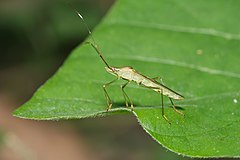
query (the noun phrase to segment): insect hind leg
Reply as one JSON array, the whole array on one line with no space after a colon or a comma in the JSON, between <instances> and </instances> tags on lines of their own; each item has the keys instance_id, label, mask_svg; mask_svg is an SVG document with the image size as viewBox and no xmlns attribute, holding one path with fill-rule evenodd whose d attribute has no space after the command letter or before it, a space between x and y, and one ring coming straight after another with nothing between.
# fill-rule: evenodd
<instances>
[{"instance_id":1,"label":"insect hind leg","mask_svg":"<svg viewBox=\"0 0 240 160\"><path fill-rule=\"evenodd\" d=\"M162 108L162 116L171 126L171 123L166 116L164 112L163 99L163 94L161 92L161 96Z\"/></svg>"},{"instance_id":2,"label":"insect hind leg","mask_svg":"<svg viewBox=\"0 0 240 160\"><path fill-rule=\"evenodd\" d=\"M177 109L174 103L173 102L173 101L170 97L169 99L171 102L173 110L179 114L183 116L185 116L184 113L180 112L182 111L177 110Z\"/></svg>"},{"instance_id":3,"label":"insect hind leg","mask_svg":"<svg viewBox=\"0 0 240 160\"><path fill-rule=\"evenodd\" d=\"M121 85L122 92L125 100L126 106L127 107L128 107L128 103L129 101L131 105L131 109L133 112L133 103L129 97L126 93L124 89L130 82L129 80L128 82L123 85Z\"/></svg>"},{"instance_id":4,"label":"insect hind leg","mask_svg":"<svg viewBox=\"0 0 240 160\"><path fill-rule=\"evenodd\" d=\"M112 104L112 101L110 97L107 92L106 87L115 82L117 79L114 80L103 85L103 89L105 94L107 105L107 111L106 109L107 113L111 108Z\"/></svg>"},{"instance_id":5,"label":"insect hind leg","mask_svg":"<svg viewBox=\"0 0 240 160\"><path fill-rule=\"evenodd\" d=\"M162 78L159 76L151 78L154 79L152 80L159 82L156 80L160 80L162 85L163 83L164 85Z\"/></svg>"}]
</instances>

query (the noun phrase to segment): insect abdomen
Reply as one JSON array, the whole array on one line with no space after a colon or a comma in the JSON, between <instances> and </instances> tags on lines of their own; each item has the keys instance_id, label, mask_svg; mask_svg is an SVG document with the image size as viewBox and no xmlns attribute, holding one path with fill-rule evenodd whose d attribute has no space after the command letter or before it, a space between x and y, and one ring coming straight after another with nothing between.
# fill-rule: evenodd
<instances>
[{"instance_id":1,"label":"insect abdomen","mask_svg":"<svg viewBox=\"0 0 240 160\"><path fill-rule=\"evenodd\" d=\"M120 69L121 70L117 72L117 75L122 78L127 80L137 82L135 83L143 85L150 89L152 89L157 92L169 97L170 98L179 100L184 98L182 96L176 92L165 86L145 76L144 76L133 69L129 67L124 67Z\"/></svg>"},{"instance_id":2,"label":"insect abdomen","mask_svg":"<svg viewBox=\"0 0 240 160\"><path fill-rule=\"evenodd\" d=\"M178 100L183 99L183 96L182 96L169 88L159 83L147 78L146 78L140 83L143 85L154 90L155 91L164 95L170 98Z\"/></svg>"},{"instance_id":3,"label":"insect abdomen","mask_svg":"<svg viewBox=\"0 0 240 160\"><path fill-rule=\"evenodd\" d=\"M183 96L182 96L179 94L170 90L166 89L157 89L154 91L161 93L162 91L162 94L169 97L170 98L178 100L184 99Z\"/></svg>"}]
</instances>

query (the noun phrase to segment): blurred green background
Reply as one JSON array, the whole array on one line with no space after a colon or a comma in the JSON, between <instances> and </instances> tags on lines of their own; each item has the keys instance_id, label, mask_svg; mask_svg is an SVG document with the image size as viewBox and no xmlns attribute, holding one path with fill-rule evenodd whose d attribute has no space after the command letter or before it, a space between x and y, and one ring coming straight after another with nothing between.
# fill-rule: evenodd
<instances>
[{"instance_id":1,"label":"blurred green background","mask_svg":"<svg viewBox=\"0 0 240 160\"><path fill-rule=\"evenodd\" d=\"M115 2L112 0L83 0L73 1L21 0L2 0L0 3L0 33L1 37L0 71L0 160L15 160L38 159L51 160L56 159L63 160L67 159L76 160L83 159L104 160L121 159L130 160L135 159L139 160L152 159L191 159L180 156L162 147L147 134L143 130L138 124L136 119L130 114L125 115L91 119L47 122L43 121L22 120L11 116L11 112L30 98L36 89L55 73L58 68L67 57L70 52L86 38L87 32L80 20L66 2L70 2L74 7L82 13L91 29L95 27L101 20L106 13Z\"/></svg>"}]
</instances>

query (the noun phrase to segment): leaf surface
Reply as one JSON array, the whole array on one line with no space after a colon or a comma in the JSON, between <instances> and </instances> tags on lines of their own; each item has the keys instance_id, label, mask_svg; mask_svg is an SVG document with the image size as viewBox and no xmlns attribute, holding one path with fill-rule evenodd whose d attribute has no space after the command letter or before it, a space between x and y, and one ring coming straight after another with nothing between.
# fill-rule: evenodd
<instances>
[{"instance_id":1,"label":"leaf surface","mask_svg":"<svg viewBox=\"0 0 240 160\"><path fill-rule=\"evenodd\" d=\"M124 0L119 0L102 22L96 29L93 34L104 56L109 64L115 66L131 66L139 72L149 77L160 76L166 86L184 95L185 99L181 101L175 101L185 114L185 118L173 111L167 97L164 97L165 114L172 123L171 127L162 117L161 106L161 95L132 83L126 87L126 91L135 105L134 114L143 128L158 142L167 148L180 154L195 157L240 157L240 108L239 104L240 94L240 72L239 68L240 50L240 11L240 1L230 0L193 1L189 0L154 0L150 1ZM127 112L131 113L129 108L124 108L124 99L121 92L120 85L126 83L122 79L109 87L108 91L114 103L113 108L109 113L105 113L106 105L102 85L114 79L112 75L106 73L103 63L91 46L83 44L76 48L55 75L40 88L29 101L14 112L15 116L23 118L41 120L68 119L82 118L108 115Z\"/></svg>"}]
</instances>

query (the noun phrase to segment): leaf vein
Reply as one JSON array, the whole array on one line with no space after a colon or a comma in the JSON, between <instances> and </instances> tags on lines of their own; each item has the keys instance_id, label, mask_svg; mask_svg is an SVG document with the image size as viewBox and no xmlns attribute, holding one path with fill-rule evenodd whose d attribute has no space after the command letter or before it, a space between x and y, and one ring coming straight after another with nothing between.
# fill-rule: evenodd
<instances>
[{"instance_id":1,"label":"leaf vein","mask_svg":"<svg viewBox=\"0 0 240 160\"><path fill-rule=\"evenodd\" d=\"M178 32L191 33L195 34L199 34L211 36L220 37L229 40L240 40L240 35L238 34L234 34L218 30L217 30L213 28L201 28L184 26L176 25L174 26L169 24L165 24L149 23L137 21L112 21L107 24L114 25L121 25L133 27L145 28L149 28L163 30Z\"/></svg>"},{"instance_id":2,"label":"leaf vein","mask_svg":"<svg viewBox=\"0 0 240 160\"><path fill-rule=\"evenodd\" d=\"M114 55L116 56L110 56L110 58L115 59L127 59L146 62L158 63L171 65L181 67L190 68L188 69L199 70L197 71L208 73L208 74L219 75L236 78L240 78L240 74L238 73L227 71L223 71L216 69L214 69L202 66L199 66L187 63L181 62L176 61L168 59L164 59L153 57L135 56L118 56Z\"/></svg>"}]
</instances>

